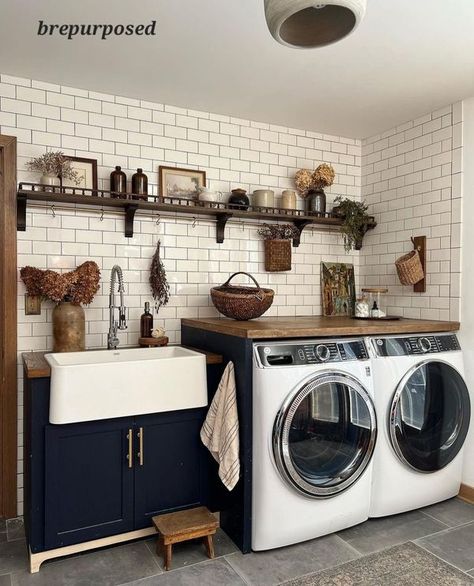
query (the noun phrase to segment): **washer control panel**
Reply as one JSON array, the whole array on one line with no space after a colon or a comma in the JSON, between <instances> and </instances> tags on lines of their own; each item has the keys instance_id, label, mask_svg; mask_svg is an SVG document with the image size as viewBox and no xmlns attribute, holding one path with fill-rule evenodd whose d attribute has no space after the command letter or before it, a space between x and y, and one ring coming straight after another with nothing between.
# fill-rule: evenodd
<instances>
[{"instance_id":1,"label":"washer control panel","mask_svg":"<svg viewBox=\"0 0 474 586\"><path fill-rule=\"evenodd\" d=\"M382 357L412 355L421 355L461 350L460 344L455 334L448 334L444 335L436 334L427 334L429 335L403 337L383 338L373 338L372 343L377 355Z\"/></svg>"},{"instance_id":2,"label":"washer control panel","mask_svg":"<svg viewBox=\"0 0 474 586\"><path fill-rule=\"evenodd\" d=\"M342 340L338 341L328 340L310 340L312 341L285 343L259 343L255 345L256 351L260 362L264 367L283 366L295 366L341 362L359 360L368 360L369 356L364 340Z\"/></svg>"}]
</instances>

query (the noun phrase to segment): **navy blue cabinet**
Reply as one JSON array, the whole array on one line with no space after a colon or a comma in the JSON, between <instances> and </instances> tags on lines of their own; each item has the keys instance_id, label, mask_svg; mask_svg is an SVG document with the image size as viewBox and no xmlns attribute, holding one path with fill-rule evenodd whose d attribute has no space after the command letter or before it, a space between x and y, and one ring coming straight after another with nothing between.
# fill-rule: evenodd
<instances>
[{"instance_id":1,"label":"navy blue cabinet","mask_svg":"<svg viewBox=\"0 0 474 586\"><path fill-rule=\"evenodd\" d=\"M206 413L206 408L64 425L49 424L49 378L25 380L25 520L28 544L34 553L152 526L151 517L158 513L208 504L208 488L207 484L209 457L198 436Z\"/></svg>"},{"instance_id":2,"label":"navy blue cabinet","mask_svg":"<svg viewBox=\"0 0 474 586\"><path fill-rule=\"evenodd\" d=\"M133 468L128 466L128 435L133 432L133 418L66 425L46 425L45 433L45 547L49 549L86 541L133 530L134 521L133 516Z\"/></svg>"}]
</instances>

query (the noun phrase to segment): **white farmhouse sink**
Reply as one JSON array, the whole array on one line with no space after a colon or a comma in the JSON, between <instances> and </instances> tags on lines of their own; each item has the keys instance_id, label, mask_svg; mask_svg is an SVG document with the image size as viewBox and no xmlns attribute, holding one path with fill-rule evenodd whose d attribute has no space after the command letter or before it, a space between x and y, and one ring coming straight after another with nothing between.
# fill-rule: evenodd
<instances>
[{"instance_id":1,"label":"white farmhouse sink","mask_svg":"<svg viewBox=\"0 0 474 586\"><path fill-rule=\"evenodd\" d=\"M46 359L51 367L50 423L62 424L200 407L207 406L206 359L203 354L178 346L171 347L106 350L47 354Z\"/></svg>"}]
</instances>

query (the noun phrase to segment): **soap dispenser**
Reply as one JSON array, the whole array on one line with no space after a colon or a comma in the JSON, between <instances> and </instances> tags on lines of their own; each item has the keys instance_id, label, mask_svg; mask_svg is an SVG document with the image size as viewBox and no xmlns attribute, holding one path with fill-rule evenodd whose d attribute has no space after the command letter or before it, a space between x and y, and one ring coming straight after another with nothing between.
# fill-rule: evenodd
<instances>
[{"instance_id":1,"label":"soap dispenser","mask_svg":"<svg viewBox=\"0 0 474 586\"><path fill-rule=\"evenodd\" d=\"M153 329L153 317L150 311L150 302L145 302L144 312L141 316L140 321L140 336L143 338L147 338L151 337L151 333Z\"/></svg>"}]
</instances>

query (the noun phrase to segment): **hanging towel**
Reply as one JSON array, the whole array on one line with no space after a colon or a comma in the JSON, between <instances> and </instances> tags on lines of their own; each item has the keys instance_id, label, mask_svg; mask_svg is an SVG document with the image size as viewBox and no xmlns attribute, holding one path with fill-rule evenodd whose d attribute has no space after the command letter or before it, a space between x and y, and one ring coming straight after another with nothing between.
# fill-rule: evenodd
<instances>
[{"instance_id":1,"label":"hanging towel","mask_svg":"<svg viewBox=\"0 0 474 586\"><path fill-rule=\"evenodd\" d=\"M225 369L201 430L200 435L202 441L219 465L219 476L226 488L230 491L234 488L238 481L240 474L239 447L239 425L237 408L235 376L233 363L229 362Z\"/></svg>"}]
</instances>

